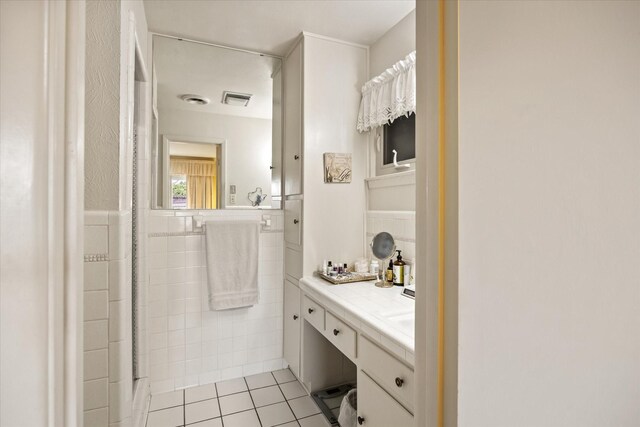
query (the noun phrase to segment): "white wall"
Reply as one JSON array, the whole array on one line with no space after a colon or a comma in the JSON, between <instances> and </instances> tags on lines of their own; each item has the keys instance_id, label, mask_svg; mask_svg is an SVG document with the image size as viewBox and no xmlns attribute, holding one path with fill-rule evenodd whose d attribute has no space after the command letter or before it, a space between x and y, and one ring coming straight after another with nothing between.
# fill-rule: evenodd
<instances>
[{"instance_id":1,"label":"white wall","mask_svg":"<svg viewBox=\"0 0 640 427\"><path fill-rule=\"evenodd\" d=\"M640 426L640 188L640 2L534 2L464 1L460 3L460 111L459 170L460 187L459 426Z\"/></svg>"},{"instance_id":2,"label":"white wall","mask_svg":"<svg viewBox=\"0 0 640 427\"><path fill-rule=\"evenodd\" d=\"M270 168L272 154L271 150L272 122L268 119L249 118L181 110L161 109L159 113L159 135L172 135L213 138L221 138L226 140L226 161L226 190L227 198L226 202L228 206L228 191L229 185L236 185L237 190L236 201L236 206L251 206L246 194L255 191L256 187L261 187L268 196L263 205L267 206L271 205L271 173Z\"/></svg>"},{"instance_id":3,"label":"white wall","mask_svg":"<svg viewBox=\"0 0 640 427\"><path fill-rule=\"evenodd\" d=\"M120 120L120 27L121 23L120 2L112 1L102 2L88 1L86 7L87 30L86 35L86 73L85 100L86 104L85 125L85 206L88 210L111 209L119 209L120 205Z\"/></svg>"},{"instance_id":4,"label":"white wall","mask_svg":"<svg viewBox=\"0 0 640 427\"><path fill-rule=\"evenodd\" d=\"M405 58L408 54L416 49L416 12L413 10L377 40L374 44L370 46L369 69L369 77L372 78L377 76L398 61Z\"/></svg>"},{"instance_id":5,"label":"white wall","mask_svg":"<svg viewBox=\"0 0 640 427\"><path fill-rule=\"evenodd\" d=\"M365 202L364 179L366 175L366 136L357 132L355 127L360 99L360 88L366 82L367 49L362 47L316 37L312 35L304 36L304 150L303 159L304 207L303 232L304 248L303 275L312 275L323 259L344 260L351 262L365 255L363 248ZM347 184L325 184L323 157L325 152L352 153L352 182Z\"/></svg>"}]
</instances>

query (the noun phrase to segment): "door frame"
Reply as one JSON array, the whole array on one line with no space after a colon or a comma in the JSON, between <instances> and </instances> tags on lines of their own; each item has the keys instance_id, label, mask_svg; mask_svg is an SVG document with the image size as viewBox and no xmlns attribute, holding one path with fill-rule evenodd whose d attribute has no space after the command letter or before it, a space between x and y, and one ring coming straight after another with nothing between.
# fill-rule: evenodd
<instances>
[{"instance_id":1,"label":"door frame","mask_svg":"<svg viewBox=\"0 0 640 427\"><path fill-rule=\"evenodd\" d=\"M163 156L162 160L163 164L162 171L163 171L162 182L166 184L169 180L169 144L172 142L185 142L201 144L213 144L220 148L216 150L221 154L216 159L218 174L216 178L217 192L217 206L216 210L225 209L226 205L226 186L227 140L223 138L209 137L201 137L178 135L162 135L162 150ZM169 186L163 185L163 209L168 210L172 210L171 206ZM154 177L156 180L160 177Z\"/></svg>"}]
</instances>

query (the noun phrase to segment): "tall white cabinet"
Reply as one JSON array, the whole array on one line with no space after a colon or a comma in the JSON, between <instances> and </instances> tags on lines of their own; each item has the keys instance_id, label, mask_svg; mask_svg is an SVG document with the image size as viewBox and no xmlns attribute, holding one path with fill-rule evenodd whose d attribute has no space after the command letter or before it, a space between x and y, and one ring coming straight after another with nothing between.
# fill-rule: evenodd
<instances>
[{"instance_id":1,"label":"tall white cabinet","mask_svg":"<svg viewBox=\"0 0 640 427\"><path fill-rule=\"evenodd\" d=\"M304 380L303 369L300 358L301 337L304 332L298 283L299 279L313 273L324 260L349 263L365 255L363 239L364 233L365 195L364 180L367 176L367 138L355 130L362 86L368 77L368 48L304 32L284 60L284 110L283 143L285 234L285 259L284 356L295 375ZM323 154L328 152L352 154L352 183L325 184Z\"/></svg>"}]
</instances>

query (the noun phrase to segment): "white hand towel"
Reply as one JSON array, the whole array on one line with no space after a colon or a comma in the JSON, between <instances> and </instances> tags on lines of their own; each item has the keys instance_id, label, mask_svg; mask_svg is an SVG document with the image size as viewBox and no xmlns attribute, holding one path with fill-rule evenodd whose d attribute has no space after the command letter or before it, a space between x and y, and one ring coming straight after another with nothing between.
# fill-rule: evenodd
<instances>
[{"instance_id":1,"label":"white hand towel","mask_svg":"<svg viewBox=\"0 0 640 427\"><path fill-rule=\"evenodd\" d=\"M259 300L258 277L259 233L259 221L222 221L207 221L205 226L206 258L209 295L209 305L211 310L222 310L250 306L257 304Z\"/></svg>"}]
</instances>

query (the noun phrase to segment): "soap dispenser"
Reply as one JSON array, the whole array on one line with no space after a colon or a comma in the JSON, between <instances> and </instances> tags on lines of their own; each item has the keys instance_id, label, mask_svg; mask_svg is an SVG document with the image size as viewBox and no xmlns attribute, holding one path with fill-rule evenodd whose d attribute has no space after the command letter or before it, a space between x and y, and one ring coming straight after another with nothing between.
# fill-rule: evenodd
<instances>
[{"instance_id":1,"label":"soap dispenser","mask_svg":"<svg viewBox=\"0 0 640 427\"><path fill-rule=\"evenodd\" d=\"M402 259L401 250L395 251L398 253L396 261L393 264L393 284L397 286L404 286L404 275L405 263Z\"/></svg>"}]
</instances>

